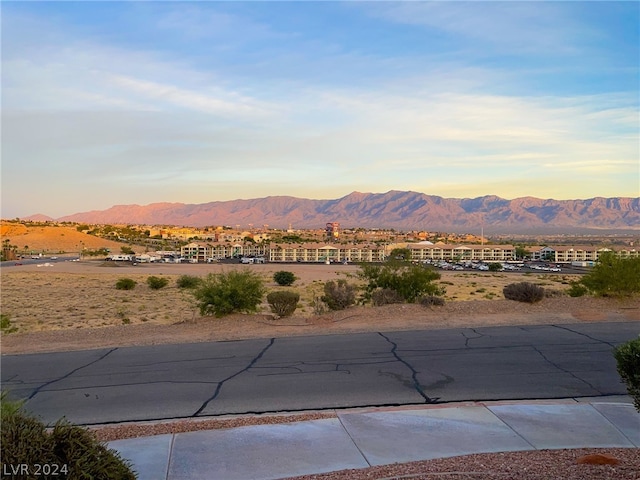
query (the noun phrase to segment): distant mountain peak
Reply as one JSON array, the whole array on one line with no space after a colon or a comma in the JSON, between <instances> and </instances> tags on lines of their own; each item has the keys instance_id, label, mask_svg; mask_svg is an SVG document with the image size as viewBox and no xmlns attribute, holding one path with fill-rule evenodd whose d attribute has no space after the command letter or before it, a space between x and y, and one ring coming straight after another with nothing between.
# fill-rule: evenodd
<instances>
[{"instance_id":1,"label":"distant mountain peak","mask_svg":"<svg viewBox=\"0 0 640 480\"><path fill-rule=\"evenodd\" d=\"M106 210L80 213L63 217L57 220L90 223L114 223L203 226L210 225L269 225L273 228L285 228L290 224L297 228L322 228L328 222L339 222L343 227L392 228L403 230L447 231L464 233L478 230L483 227L496 233L543 232L567 232L592 229L611 229L631 230L640 228L640 198L618 197L608 198L598 197L582 200L560 200L523 197L508 200L495 195L489 195L473 198L447 198L410 191L391 190L385 193L364 193L355 191L338 199L316 200L285 196L210 202L205 204L157 203L146 205L117 205Z\"/></svg>"}]
</instances>

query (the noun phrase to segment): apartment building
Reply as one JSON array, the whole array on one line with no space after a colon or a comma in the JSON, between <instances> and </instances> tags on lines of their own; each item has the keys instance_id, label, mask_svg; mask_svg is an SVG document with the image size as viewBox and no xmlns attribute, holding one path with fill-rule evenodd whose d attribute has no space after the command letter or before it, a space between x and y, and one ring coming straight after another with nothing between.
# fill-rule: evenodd
<instances>
[{"instance_id":1,"label":"apartment building","mask_svg":"<svg viewBox=\"0 0 640 480\"><path fill-rule=\"evenodd\" d=\"M585 262L593 262L597 261L600 254L604 252L613 252L622 258L637 258L640 254L639 248L633 247L613 247L591 246L580 245L578 246L546 246L537 250L531 250L531 256L532 260L544 260L556 263Z\"/></svg>"},{"instance_id":2,"label":"apartment building","mask_svg":"<svg viewBox=\"0 0 640 480\"><path fill-rule=\"evenodd\" d=\"M308 243L304 244L270 244L265 256L269 262L380 262L385 260L385 247L373 244L359 245L332 245L324 243Z\"/></svg>"},{"instance_id":3,"label":"apartment building","mask_svg":"<svg viewBox=\"0 0 640 480\"><path fill-rule=\"evenodd\" d=\"M498 262L515 260L515 247L512 245L458 245L438 243L434 244L426 242L422 243L407 244L406 246L411 252L411 260L417 262L444 260L465 262L469 261L494 261Z\"/></svg>"},{"instance_id":4,"label":"apartment building","mask_svg":"<svg viewBox=\"0 0 640 480\"><path fill-rule=\"evenodd\" d=\"M227 258L237 256L265 256L267 251L267 247L261 244L249 243L211 243L191 242L181 248L181 256L188 259L199 263L208 261L210 259L216 259Z\"/></svg>"}]
</instances>

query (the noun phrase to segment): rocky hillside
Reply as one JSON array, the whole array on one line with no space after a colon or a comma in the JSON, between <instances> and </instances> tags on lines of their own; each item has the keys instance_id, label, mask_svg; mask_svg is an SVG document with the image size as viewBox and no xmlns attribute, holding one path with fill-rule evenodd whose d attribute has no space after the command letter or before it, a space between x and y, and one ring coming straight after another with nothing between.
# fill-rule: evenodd
<instances>
[{"instance_id":1,"label":"rocky hillside","mask_svg":"<svg viewBox=\"0 0 640 480\"><path fill-rule=\"evenodd\" d=\"M524 197L509 200L494 196L461 199L447 198L408 191L390 191L382 194L354 192L342 198L330 200L316 200L282 196L242 200L212 202L203 204L159 203L147 205L118 205L103 211L92 211L66 216L57 220L93 223L164 224L198 226L211 225L264 225L280 228L291 224L296 228L322 228L326 222L338 222L344 227L370 227L459 232L477 231L484 227L494 233L542 233L587 231L592 229L603 230L629 230L640 229L640 198L617 197L613 198L598 197L584 200L559 200Z\"/></svg>"}]
</instances>

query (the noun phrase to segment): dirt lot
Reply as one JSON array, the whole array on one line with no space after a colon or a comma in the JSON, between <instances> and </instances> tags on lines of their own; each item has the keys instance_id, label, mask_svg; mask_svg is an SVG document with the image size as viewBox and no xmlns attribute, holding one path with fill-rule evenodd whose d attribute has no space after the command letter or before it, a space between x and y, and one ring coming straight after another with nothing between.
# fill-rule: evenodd
<instances>
[{"instance_id":1,"label":"dirt lot","mask_svg":"<svg viewBox=\"0 0 640 480\"><path fill-rule=\"evenodd\" d=\"M327 280L343 278L356 283L357 265L242 265L154 264L127 266L95 261L91 262L62 262L45 266L29 265L7 268L2 273L2 313L9 316L13 333L2 335L2 354L94 348L108 346L239 339L246 338L390 330L597 321L640 321L640 301L569 297L562 294L532 305L505 300L502 295L503 285L521 281L533 282L558 293L568 288L571 276L559 274L542 274L467 272L443 272L439 283L447 289L445 307L427 307L416 305L393 305L382 307L359 306L338 312L318 312L313 301L322 294L322 286ZM264 276L268 289L291 288L301 294L300 306L292 317L280 319L274 318L265 302L257 315L236 314L219 319L200 316L190 294L176 286L176 279L183 274L200 276L227 271L233 268L250 268ZM293 271L297 279L292 287L278 287L272 280L273 273L279 270ZM149 275L168 277L169 286L153 291L145 284ZM116 280L125 277L138 281L134 290L124 291L115 289Z\"/></svg>"}]
</instances>

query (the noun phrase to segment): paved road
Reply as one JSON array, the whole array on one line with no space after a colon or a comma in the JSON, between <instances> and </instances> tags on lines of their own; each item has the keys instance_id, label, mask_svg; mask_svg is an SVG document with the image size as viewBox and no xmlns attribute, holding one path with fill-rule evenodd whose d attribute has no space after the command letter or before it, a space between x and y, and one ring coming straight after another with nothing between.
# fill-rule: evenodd
<instances>
[{"instance_id":1,"label":"paved road","mask_svg":"<svg viewBox=\"0 0 640 480\"><path fill-rule=\"evenodd\" d=\"M2 356L2 390L9 389L14 397L28 398L27 407L48 422L65 416L74 423L84 424L178 418L214 415L363 406L400 405L476 400L584 397L626 394L616 370L611 348L640 334L639 322L517 327L497 327L300 337L223 342L106 349L74 352L10 356Z\"/></svg>"}]
</instances>

